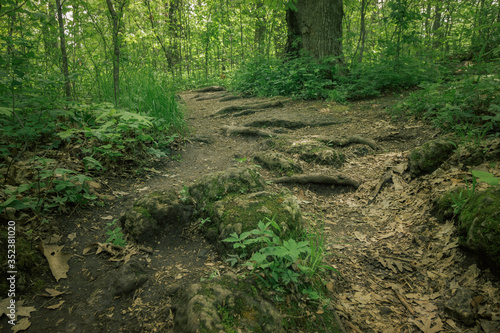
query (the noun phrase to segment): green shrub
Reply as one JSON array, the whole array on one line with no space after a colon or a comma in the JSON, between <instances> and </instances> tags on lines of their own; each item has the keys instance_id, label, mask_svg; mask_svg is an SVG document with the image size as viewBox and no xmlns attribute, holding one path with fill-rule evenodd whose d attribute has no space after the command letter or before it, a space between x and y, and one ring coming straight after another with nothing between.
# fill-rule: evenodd
<instances>
[{"instance_id":1,"label":"green shrub","mask_svg":"<svg viewBox=\"0 0 500 333\"><path fill-rule=\"evenodd\" d=\"M303 56L303 57L280 59L275 59L255 58L247 61L239 68L231 74L230 86L232 90L260 96L292 96L297 98L310 99L322 98L327 96L326 89L332 85L331 77L333 68L327 59L319 61L309 57Z\"/></svg>"},{"instance_id":2,"label":"green shrub","mask_svg":"<svg viewBox=\"0 0 500 333\"><path fill-rule=\"evenodd\" d=\"M410 114L428 120L437 127L447 131L465 130L466 132L475 127L481 127L491 132L498 132L500 121L500 80L498 74L484 75L469 75L464 78L460 77L454 81L442 82L425 82L420 85L421 90L414 92L403 102L395 106L392 111L397 114ZM500 66L490 65L486 72L492 72Z\"/></svg>"}]
</instances>

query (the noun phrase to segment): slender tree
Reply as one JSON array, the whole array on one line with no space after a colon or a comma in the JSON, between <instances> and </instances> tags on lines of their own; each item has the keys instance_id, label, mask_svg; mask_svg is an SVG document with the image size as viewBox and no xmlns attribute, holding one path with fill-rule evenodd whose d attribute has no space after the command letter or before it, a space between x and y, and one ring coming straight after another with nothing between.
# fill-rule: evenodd
<instances>
[{"instance_id":1,"label":"slender tree","mask_svg":"<svg viewBox=\"0 0 500 333\"><path fill-rule=\"evenodd\" d=\"M60 0L56 0L57 18L58 18L59 34L60 44L62 63L62 70L64 78L65 84L65 95L68 100L71 96L71 82L69 77L68 58L66 49L65 30L63 17L62 12L62 6Z\"/></svg>"},{"instance_id":2,"label":"slender tree","mask_svg":"<svg viewBox=\"0 0 500 333\"><path fill-rule=\"evenodd\" d=\"M128 0L115 0L116 4L117 4L116 8L112 1L113 0L106 0L110 16L111 16L112 28L113 50L113 72L114 94L115 105L118 105L119 95L120 66L120 56L121 40L120 31L122 23L123 15L123 11L126 4Z\"/></svg>"}]
</instances>

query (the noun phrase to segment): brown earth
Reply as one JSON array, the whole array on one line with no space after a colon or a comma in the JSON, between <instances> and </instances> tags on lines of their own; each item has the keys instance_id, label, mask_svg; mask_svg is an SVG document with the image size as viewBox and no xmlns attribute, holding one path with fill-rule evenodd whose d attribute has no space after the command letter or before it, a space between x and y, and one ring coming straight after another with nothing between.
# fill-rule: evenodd
<instances>
[{"instance_id":1,"label":"brown earth","mask_svg":"<svg viewBox=\"0 0 500 333\"><path fill-rule=\"evenodd\" d=\"M328 185L286 185L296 196L309 226L322 226L327 234L328 263L340 271L340 277L333 275L326 281L335 308L346 332L495 332L500 318L500 296L498 280L489 270L458 248L453 222L438 222L430 213L433 199L452 187L465 186L464 179L469 173L459 164L448 163L430 175L412 180L405 171L408 152L428 140L439 136L438 131L422 122L412 119L392 119L386 110L402 97L388 96L369 101L354 102L346 106L320 101L293 101L282 98L273 99L283 106L264 109L239 109L227 114L217 113L222 107L262 103L270 100L256 97L224 101L219 100L230 95L226 91L213 92L187 92L182 94L192 134L174 155L178 157L151 170L145 179L102 180L101 191L117 197L104 207L92 209L60 219L54 233L71 256L68 276L49 286L64 294L38 295L23 301L26 312L32 311L27 332L173 332L172 295L184 285L212 275L219 275L230 269L203 238L185 230L169 230L157 240L142 247L129 245L124 251L113 252L92 244L105 242L107 224L131 206L135 199L156 190L174 189L179 191L202 175L236 166L253 164L252 158L256 153L269 148L266 136L228 135L222 128L228 126L258 125L264 131L289 138L292 144L316 136L338 139L356 135L375 140L383 149L376 152L361 144L354 144L341 149L346 156L346 162L341 169L297 160L305 172L327 175L341 173L361 183L356 191ZM121 279L114 272L130 258L144 264L150 277L147 282L127 296L110 294L109 287ZM475 316L472 325L468 327L444 310L444 304L461 286L473 292L472 307ZM375 197L374 189L387 172L392 172L392 182L385 183ZM5 316L0 322L1 332L11 332ZM278 176L262 168L262 174L270 181ZM488 164L481 166L498 175L498 163L493 171ZM310 320L315 320L315 308L310 311Z\"/></svg>"}]
</instances>

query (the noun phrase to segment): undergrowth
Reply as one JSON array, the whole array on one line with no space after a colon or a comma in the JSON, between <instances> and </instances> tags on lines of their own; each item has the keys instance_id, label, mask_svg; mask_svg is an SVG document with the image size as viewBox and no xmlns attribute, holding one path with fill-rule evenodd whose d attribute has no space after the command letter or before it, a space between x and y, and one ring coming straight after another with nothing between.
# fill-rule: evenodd
<instances>
[{"instance_id":1,"label":"undergrowth","mask_svg":"<svg viewBox=\"0 0 500 333\"><path fill-rule=\"evenodd\" d=\"M490 134L497 136L500 128L500 77L498 73L500 69L500 61L495 63L477 65L464 70L452 80L423 83L419 85L420 89L414 92L404 101L395 106L392 110L393 115L412 115L426 120L446 132L454 132L459 135L468 135L472 130L477 133Z\"/></svg>"}]
</instances>

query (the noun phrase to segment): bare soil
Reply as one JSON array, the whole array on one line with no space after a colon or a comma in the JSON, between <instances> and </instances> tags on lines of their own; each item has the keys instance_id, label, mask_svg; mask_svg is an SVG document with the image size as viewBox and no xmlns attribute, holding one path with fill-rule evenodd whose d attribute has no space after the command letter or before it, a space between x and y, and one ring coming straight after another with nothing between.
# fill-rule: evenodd
<instances>
[{"instance_id":1,"label":"bare soil","mask_svg":"<svg viewBox=\"0 0 500 333\"><path fill-rule=\"evenodd\" d=\"M172 230L142 247L130 245L122 252L110 253L95 246L89 250L90 244L105 243L107 224L131 206L135 199L154 191L169 189L179 190L205 174L244 164L253 164L252 157L258 152L269 148L266 137L227 135L221 127L259 124L261 129L289 137L296 141L316 136L340 138L356 135L375 140L384 149L376 152L361 145L352 145L342 149L348 160L341 169L297 161L307 173L335 174L340 172L361 183L357 190L347 190L329 185L286 185L296 196L309 226L323 226L327 236L328 263L340 271L340 277L333 275L326 281L335 308L346 332L481 332L487 324L500 319L500 294L498 281L489 269L459 249L452 222L439 222L431 214L432 200L452 187L465 186L464 179L468 172L460 165L447 164L430 175L411 180L404 170L409 150L439 135L437 130L416 119L392 119L386 109L400 100L402 96L389 96L342 105L320 101L297 101L280 99L282 106L251 112L212 117L224 107L269 102L269 99L255 97L225 101L219 100L230 95L224 91L213 92L186 92L182 94L191 131L187 141L177 148L173 159L154 168L142 179L128 178L103 181L100 191L114 196L105 207L91 209L60 218L54 233L70 256L68 278L49 282L47 286L64 294L52 297L37 295L24 300L23 307L33 307L26 332L173 332L172 295L184 285L212 275L219 275L230 269L203 238L187 230ZM131 257L146 265L150 279L129 295L112 297L106 296L115 271ZM444 304L459 287L465 287L481 297L474 302L475 324L469 328L444 311ZM388 170L393 170L393 181L384 185L372 202L374 189ZM11 328L4 316L0 322L1 332L10 332ZM270 180L278 176L263 169L262 174ZM311 309L311 320L315 319L315 309ZM295 126L302 121L306 126Z\"/></svg>"}]
</instances>

